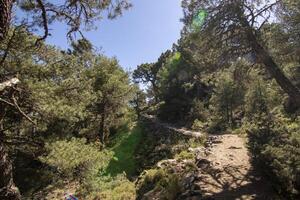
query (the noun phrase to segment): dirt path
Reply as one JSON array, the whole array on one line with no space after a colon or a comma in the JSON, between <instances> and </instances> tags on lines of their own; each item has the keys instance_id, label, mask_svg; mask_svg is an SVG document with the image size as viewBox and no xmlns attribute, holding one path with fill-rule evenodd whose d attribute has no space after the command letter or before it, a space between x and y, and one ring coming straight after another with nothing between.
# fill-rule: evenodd
<instances>
[{"instance_id":1,"label":"dirt path","mask_svg":"<svg viewBox=\"0 0 300 200\"><path fill-rule=\"evenodd\" d=\"M210 136L212 143L208 155L207 160L200 160L199 167L198 181L196 183L200 189L205 198L205 199L226 200L251 200L255 199L260 200L269 200L276 199L270 185L266 180L262 179L258 172L253 167L250 163L250 159L247 148L245 146L244 139L236 135L226 134L227 135L215 136Z\"/></svg>"}]
</instances>

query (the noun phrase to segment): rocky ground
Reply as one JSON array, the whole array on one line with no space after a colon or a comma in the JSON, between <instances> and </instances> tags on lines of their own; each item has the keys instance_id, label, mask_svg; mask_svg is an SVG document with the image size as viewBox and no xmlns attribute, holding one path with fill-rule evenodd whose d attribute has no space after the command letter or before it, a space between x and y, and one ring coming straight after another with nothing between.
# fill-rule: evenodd
<instances>
[{"instance_id":1,"label":"rocky ground","mask_svg":"<svg viewBox=\"0 0 300 200\"><path fill-rule=\"evenodd\" d=\"M191 196L187 199L197 200L195 199L228 200L268 200L277 199L275 196L270 184L264 179L262 177L255 167L251 164L249 155L245 144L245 140L237 135L225 134L226 135L214 136L209 136L206 149L198 150L200 152L197 156L198 173L195 178L193 187L197 189L202 196L197 195Z\"/></svg>"},{"instance_id":2,"label":"rocky ground","mask_svg":"<svg viewBox=\"0 0 300 200\"><path fill-rule=\"evenodd\" d=\"M225 134L221 135L208 135L204 146L201 145L188 148L188 152L192 152L195 156L195 159L185 159L181 160L175 159L166 159L162 160L157 163L157 168L171 168L172 173L179 175L180 179L181 190L179 191L176 199L185 200L261 200L275 200L279 199L273 190L270 183L261 175L260 170L253 165L245 141L246 139L234 134ZM151 118L150 122L150 127L156 127L159 137L163 131L167 135L181 135L188 138L199 138L204 136L205 134L198 132L190 131L186 129L172 126L168 124L161 123ZM164 191L153 190L143 195L143 200L162 199L161 195ZM197 167L191 171L184 171L187 165L191 166L193 164ZM153 149L153 153L157 152ZM167 141L165 139L163 143Z\"/></svg>"}]
</instances>

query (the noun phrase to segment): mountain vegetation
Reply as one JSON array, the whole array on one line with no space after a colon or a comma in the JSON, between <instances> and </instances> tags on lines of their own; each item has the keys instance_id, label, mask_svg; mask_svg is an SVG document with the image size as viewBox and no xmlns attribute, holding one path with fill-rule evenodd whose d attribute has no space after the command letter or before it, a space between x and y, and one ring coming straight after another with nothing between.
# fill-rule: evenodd
<instances>
[{"instance_id":1,"label":"mountain vegetation","mask_svg":"<svg viewBox=\"0 0 300 200\"><path fill-rule=\"evenodd\" d=\"M93 44L85 38L81 31L92 29L97 21L105 15L110 19L117 17L130 7L131 3L125 0L93 1L66 0L59 3L55 1L3 0L0 4L0 171L0 199L7 200L32 199L61 199L73 193L78 199L102 200L141 199L190 199L190 190L194 190L198 199L204 199L199 191L190 187L201 167L204 155L199 159L198 151L206 151L211 142L209 138L227 133L235 134L244 139L251 157L251 162L270 182L279 199L299 199L300 195L300 2L296 0L223 0L182 0L183 13L181 37L171 49L163 52L156 62L139 64L132 73L125 71L116 58L109 58L95 48ZM52 33L48 26L57 21L65 23L68 28L67 37L72 45L64 50L48 44L44 40Z\"/></svg>"}]
</instances>

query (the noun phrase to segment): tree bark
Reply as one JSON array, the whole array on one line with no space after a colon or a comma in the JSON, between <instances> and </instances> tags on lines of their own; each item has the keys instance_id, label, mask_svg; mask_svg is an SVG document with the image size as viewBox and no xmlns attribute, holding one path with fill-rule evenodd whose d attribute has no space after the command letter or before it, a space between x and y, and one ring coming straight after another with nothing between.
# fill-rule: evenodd
<instances>
[{"instance_id":1,"label":"tree bark","mask_svg":"<svg viewBox=\"0 0 300 200\"><path fill-rule=\"evenodd\" d=\"M281 88L289 97L290 107L293 107L294 111L295 111L300 108L300 92L299 88L291 82L269 54L264 48L257 40L256 36L254 34L252 29L249 24L247 20L244 19L244 26L246 29L246 36L248 41L256 56L259 60L264 65L266 69L270 74L276 81Z\"/></svg>"},{"instance_id":2,"label":"tree bark","mask_svg":"<svg viewBox=\"0 0 300 200\"><path fill-rule=\"evenodd\" d=\"M13 179L12 166L12 164L4 145L3 141L3 137L4 133L2 132L1 131L0 146L0 199L3 200L20 200L21 196L17 187L15 187Z\"/></svg>"},{"instance_id":3,"label":"tree bark","mask_svg":"<svg viewBox=\"0 0 300 200\"><path fill-rule=\"evenodd\" d=\"M0 124L0 180L0 200L20 200L21 196L18 189L15 185L13 179L13 170L12 163L6 150L4 143L4 139L3 124ZM10 27L12 11L13 4L15 0L0 0L0 44L4 41L7 36ZM19 81L16 77L10 80L0 84L0 92L4 90L8 87L10 87L18 83Z\"/></svg>"},{"instance_id":4,"label":"tree bark","mask_svg":"<svg viewBox=\"0 0 300 200\"><path fill-rule=\"evenodd\" d=\"M6 37L10 26L11 16L11 12L14 1L15 0L0 0L0 42L2 42L5 38Z\"/></svg>"},{"instance_id":5,"label":"tree bark","mask_svg":"<svg viewBox=\"0 0 300 200\"><path fill-rule=\"evenodd\" d=\"M15 187L13 179L13 170L12 163L7 152L5 148L4 141L3 121L5 109L5 106L1 106L0 113L0 144L0 199L3 200L20 200L21 196L17 187ZM0 92L4 91L5 89L13 86L19 83L19 79L15 78L13 78L5 82L1 83L0 84Z\"/></svg>"},{"instance_id":6,"label":"tree bark","mask_svg":"<svg viewBox=\"0 0 300 200\"><path fill-rule=\"evenodd\" d=\"M105 120L106 116L105 113L102 113L101 115L100 130L100 140L103 145L105 145L105 136L106 138L105 134L106 136L105 129Z\"/></svg>"},{"instance_id":7,"label":"tree bark","mask_svg":"<svg viewBox=\"0 0 300 200\"><path fill-rule=\"evenodd\" d=\"M105 122L106 118L106 105L105 101L103 101L101 107L100 111L101 115L100 128L99 132L100 140L104 148L105 145L106 131L106 123L105 125L106 121Z\"/></svg>"}]
</instances>

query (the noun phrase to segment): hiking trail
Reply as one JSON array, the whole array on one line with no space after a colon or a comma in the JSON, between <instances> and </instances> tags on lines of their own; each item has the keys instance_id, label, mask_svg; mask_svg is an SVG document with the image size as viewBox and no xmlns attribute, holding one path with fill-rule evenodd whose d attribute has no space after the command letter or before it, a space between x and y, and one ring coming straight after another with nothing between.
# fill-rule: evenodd
<instances>
[{"instance_id":1,"label":"hiking trail","mask_svg":"<svg viewBox=\"0 0 300 200\"><path fill-rule=\"evenodd\" d=\"M210 144L209 144L207 156L203 159L199 161L198 166L199 167L196 184L200 189L203 195L202 199L220 200L269 200L276 199L270 183L262 177L257 169L251 164L248 150L245 143L245 139L237 135L229 134L224 134L226 135L210 136L209 137Z\"/></svg>"}]
</instances>

